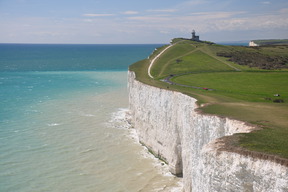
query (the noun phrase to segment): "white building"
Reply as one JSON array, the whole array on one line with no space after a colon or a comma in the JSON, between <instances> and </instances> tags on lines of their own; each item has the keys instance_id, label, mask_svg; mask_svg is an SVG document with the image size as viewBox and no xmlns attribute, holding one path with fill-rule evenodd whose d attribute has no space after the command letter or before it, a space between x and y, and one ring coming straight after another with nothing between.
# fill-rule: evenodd
<instances>
[{"instance_id":1,"label":"white building","mask_svg":"<svg viewBox=\"0 0 288 192\"><path fill-rule=\"evenodd\" d=\"M250 41L249 44L250 47L259 46L259 45L254 42L255 41Z\"/></svg>"}]
</instances>

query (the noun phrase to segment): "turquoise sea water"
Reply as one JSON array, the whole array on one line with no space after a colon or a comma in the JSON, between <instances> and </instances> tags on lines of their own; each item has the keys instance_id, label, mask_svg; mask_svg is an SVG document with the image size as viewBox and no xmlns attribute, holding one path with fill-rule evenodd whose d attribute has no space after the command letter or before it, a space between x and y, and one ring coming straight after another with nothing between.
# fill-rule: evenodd
<instances>
[{"instance_id":1,"label":"turquoise sea water","mask_svg":"<svg viewBox=\"0 0 288 192\"><path fill-rule=\"evenodd\" d=\"M151 157L133 138L133 129L128 129L129 125L125 119L127 112L128 101L127 90L127 69L130 64L146 57L159 45L46 45L0 44L0 192L18 192L45 191L66 192L129 191L170 191L177 190L179 180L168 174L166 167Z\"/></svg>"}]
</instances>

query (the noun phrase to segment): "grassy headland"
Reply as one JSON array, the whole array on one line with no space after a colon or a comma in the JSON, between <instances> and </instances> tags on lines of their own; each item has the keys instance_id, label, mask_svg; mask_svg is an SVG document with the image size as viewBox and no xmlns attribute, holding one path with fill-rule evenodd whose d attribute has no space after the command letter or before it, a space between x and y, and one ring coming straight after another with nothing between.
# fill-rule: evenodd
<instances>
[{"instance_id":1,"label":"grassy headland","mask_svg":"<svg viewBox=\"0 0 288 192\"><path fill-rule=\"evenodd\" d=\"M288 45L288 39L270 39L268 40L253 40L253 42L261 46L272 45Z\"/></svg>"},{"instance_id":2,"label":"grassy headland","mask_svg":"<svg viewBox=\"0 0 288 192\"><path fill-rule=\"evenodd\" d=\"M146 59L138 62L130 66L130 70L135 72L137 80L150 85L165 89L175 90L191 96L197 99L199 104L209 104L204 107L200 108L204 113L215 114L220 116L224 116L240 120L259 126L263 129L247 134L237 134L237 145L249 150L263 152L281 157L288 158L288 62L288 46L279 45L275 46L268 46L252 48L248 47L232 46L226 46L203 42L196 42L188 40L178 39L173 40L174 45L162 54L156 61L151 69L151 73L154 78L149 77L147 71L151 60L166 47L161 47L151 54L150 59ZM179 86L186 85L200 87L200 89L196 89L189 87ZM171 84L163 81L167 76ZM233 54L237 54L237 60L233 59ZM265 68L259 61L265 61ZM211 87L212 91L206 90Z\"/></svg>"}]
</instances>

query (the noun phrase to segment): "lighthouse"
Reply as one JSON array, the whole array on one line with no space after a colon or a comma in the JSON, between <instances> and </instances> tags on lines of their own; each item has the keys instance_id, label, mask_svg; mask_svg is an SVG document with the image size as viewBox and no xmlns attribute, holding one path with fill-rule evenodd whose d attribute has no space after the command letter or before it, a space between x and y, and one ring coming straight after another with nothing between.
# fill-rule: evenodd
<instances>
[{"instance_id":1,"label":"lighthouse","mask_svg":"<svg viewBox=\"0 0 288 192\"><path fill-rule=\"evenodd\" d=\"M192 32L192 36L191 40L196 41L200 41L200 40L199 36L196 36L196 33L194 29Z\"/></svg>"}]
</instances>

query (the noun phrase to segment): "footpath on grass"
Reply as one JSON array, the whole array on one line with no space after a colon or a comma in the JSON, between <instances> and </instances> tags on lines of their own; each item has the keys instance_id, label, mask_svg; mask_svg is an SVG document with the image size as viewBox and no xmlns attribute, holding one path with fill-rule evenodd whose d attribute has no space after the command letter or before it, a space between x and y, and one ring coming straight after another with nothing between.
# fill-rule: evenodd
<instances>
[{"instance_id":1,"label":"footpath on grass","mask_svg":"<svg viewBox=\"0 0 288 192\"><path fill-rule=\"evenodd\" d=\"M174 77L183 75L192 74L193 72L189 73L175 75L171 75L167 77L163 80L162 81L172 85L176 85L184 87L187 87L195 89L201 89L206 90L213 91L214 89L202 87L193 86L182 84L176 83L171 81L170 79Z\"/></svg>"},{"instance_id":2,"label":"footpath on grass","mask_svg":"<svg viewBox=\"0 0 288 192\"><path fill-rule=\"evenodd\" d=\"M152 60L150 63L148 70L148 73L149 77L153 79L154 78L151 74L151 68L156 60L160 57L163 53L174 45L176 44L175 42L175 44L171 44L163 50L154 58Z\"/></svg>"},{"instance_id":3,"label":"footpath on grass","mask_svg":"<svg viewBox=\"0 0 288 192\"><path fill-rule=\"evenodd\" d=\"M172 85L176 85L184 87L187 87L195 89L199 89L208 90L210 91L215 90L214 89L202 87L192 86L187 85L183 84L176 83L171 81L171 78L178 76L194 73L192 72L188 72L184 74L177 74L171 75L162 80L162 81ZM180 41L173 44L171 44L164 49L157 55L152 59L149 65L148 70L148 76L153 79L155 79L154 78L151 73L151 69L156 60L164 53L170 48L180 42L183 42L181 41ZM241 71L241 70L233 66L228 63L221 61L221 62L236 70L237 71ZM201 50L202 52L210 56L219 61L220 61L220 60L211 54L207 52L202 49ZM197 48L196 49L192 51L181 56L181 57L185 55L189 54L196 51L201 49Z\"/></svg>"}]
</instances>

